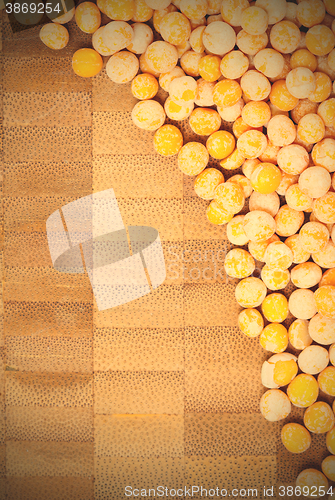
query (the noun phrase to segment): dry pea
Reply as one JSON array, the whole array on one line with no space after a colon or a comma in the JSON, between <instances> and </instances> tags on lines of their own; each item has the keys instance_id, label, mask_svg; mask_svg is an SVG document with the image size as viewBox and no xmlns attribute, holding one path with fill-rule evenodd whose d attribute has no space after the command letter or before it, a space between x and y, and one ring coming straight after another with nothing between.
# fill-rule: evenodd
<instances>
[{"instance_id":1,"label":"dry pea","mask_svg":"<svg viewBox=\"0 0 335 500\"><path fill-rule=\"evenodd\" d=\"M183 144L183 137L181 133L178 128L173 125L164 125L155 132L154 139L154 147L158 154L165 156L173 156L177 154L180 150Z\"/></svg>"},{"instance_id":2,"label":"dry pea","mask_svg":"<svg viewBox=\"0 0 335 500\"><path fill-rule=\"evenodd\" d=\"M142 54L146 51L148 47L153 41L153 32L151 28L147 25L142 22L137 22L132 25L133 33L133 37L131 43L127 47L128 50L136 54ZM95 33L92 37L94 38Z\"/></svg>"},{"instance_id":3,"label":"dry pea","mask_svg":"<svg viewBox=\"0 0 335 500\"><path fill-rule=\"evenodd\" d=\"M302 350L309 346L313 341L309 333L309 329L310 321L300 319L296 319L290 326L288 331L290 344L297 350Z\"/></svg>"},{"instance_id":4,"label":"dry pea","mask_svg":"<svg viewBox=\"0 0 335 500\"><path fill-rule=\"evenodd\" d=\"M227 237L229 241L235 245L241 246L246 245L249 241L244 231L243 225L244 215L236 215L227 225Z\"/></svg>"},{"instance_id":5,"label":"dry pea","mask_svg":"<svg viewBox=\"0 0 335 500\"><path fill-rule=\"evenodd\" d=\"M169 97L168 97L165 102L164 107L165 113L166 111L166 116L171 119L177 121L181 121L189 117L194 108L194 104L192 103L181 105L176 103Z\"/></svg>"},{"instance_id":6,"label":"dry pea","mask_svg":"<svg viewBox=\"0 0 335 500\"><path fill-rule=\"evenodd\" d=\"M127 83L132 81L136 75L138 71L139 67L139 63L138 59L135 54L127 51L119 51L111 56L108 61L106 65L106 71L107 75L114 83L121 84Z\"/></svg>"},{"instance_id":7,"label":"dry pea","mask_svg":"<svg viewBox=\"0 0 335 500\"><path fill-rule=\"evenodd\" d=\"M209 159L209 155L207 150L205 146L200 143L196 142L189 142L183 146L179 152L178 157L178 165L182 172L187 175L191 175L191 176L200 174L204 170L208 163Z\"/></svg>"},{"instance_id":8,"label":"dry pea","mask_svg":"<svg viewBox=\"0 0 335 500\"><path fill-rule=\"evenodd\" d=\"M290 274L289 270L283 270L275 267L271 267L267 265L264 265L261 271L261 278L269 290L274 291L282 290L289 284L290 278Z\"/></svg>"},{"instance_id":9,"label":"dry pea","mask_svg":"<svg viewBox=\"0 0 335 500\"><path fill-rule=\"evenodd\" d=\"M236 41L236 35L234 29L228 24L224 22L220 21L214 21L208 25L205 29L203 33L203 43L205 47L210 53L221 56L229 52L234 48Z\"/></svg>"},{"instance_id":10,"label":"dry pea","mask_svg":"<svg viewBox=\"0 0 335 500\"><path fill-rule=\"evenodd\" d=\"M157 101L153 100L146 100L142 101L139 101L134 107L132 111L132 119L135 125L140 128L146 130L150 131L154 131L160 128L164 124L166 116L164 109Z\"/></svg>"},{"instance_id":11,"label":"dry pea","mask_svg":"<svg viewBox=\"0 0 335 500\"><path fill-rule=\"evenodd\" d=\"M327 243L329 239L329 232L326 226L320 222L316 222L312 221L307 223L303 225L299 233L302 244L306 251L312 254L319 252Z\"/></svg>"},{"instance_id":12,"label":"dry pea","mask_svg":"<svg viewBox=\"0 0 335 500\"><path fill-rule=\"evenodd\" d=\"M250 212L245 216L243 224L244 224L244 230L246 234L250 241L257 242L263 242L267 240L273 236L275 232L276 228L276 224L274 218L268 213L264 211L259 210L255 210Z\"/></svg>"},{"instance_id":13,"label":"dry pea","mask_svg":"<svg viewBox=\"0 0 335 500\"><path fill-rule=\"evenodd\" d=\"M55 50L60 50L66 47L68 43L69 39L69 35L68 31L65 26L60 24L50 23L44 25L40 31L39 36L42 42L49 48Z\"/></svg>"},{"instance_id":14,"label":"dry pea","mask_svg":"<svg viewBox=\"0 0 335 500\"><path fill-rule=\"evenodd\" d=\"M282 324L278 323L269 323L263 330L259 338L261 346L266 350L275 353L281 353L285 351L288 345L288 335L287 330Z\"/></svg>"},{"instance_id":15,"label":"dry pea","mask_svg":"<svg viewBox=\"0 0 335 500\"><path fill-rule=\"evenodd\" d=\"M325 475L321 472L316 469L310 468L306 469L299 474L296 480L296 486L300 487L303 492L303 488L305 488L305 491L311 491L312 485L318 489L323 488L326 492L328 488L328 481Z\"/></svg>"},{"instance_id":16,"label":"dry pea","mask_svg":"<svg viewBox=\"0 0 335 500\"><path fill-rule=\"evenodd\" d=\"M215 190L215 199L220 206L224 209L231 213L235 214L241 211L244 205L245 200L243 191L241 187L237 183L229 182L224 183L220 183ZM242 224L245 224L245 219ZM245 225L244 229L245 231Z\"/></svg>"},{"instance_id":17,"label":"dry pea","mask_svg":"<svg viewBox=\"0 0 335 500\"><path fill-rule=\"evenodd\" d=\"M249 203L249 211L258 210L264 211L268 213L273 217L278 213L280 206L280 199L277 193L273 192L268 194L263 194L257 191L253 191L250 196Z\"/></svg>"},{"instance_id":18,"label":"dry pea","mask_svg":"<svg viewBox=\"0 0 335 500\"><path fill-rule=\"evenodd\" d=\"M220 115L223 120L229 122L233 122L238 118L240 117L243 109L244 103L243 99L239 99L235 105L224 107L218 107L218 111Z\"/></svg>"},{"instance_id":19,"label":"dry pea","mask_svg":"<svg viewBox=\"0 0 335 500\"><path fill-rule=\"evenodd\" d=\"M266 296L267 292L267 287L261 279L253 277L249 277L241 280L238 284L235 290L235 296L237 301L240 306L247 308L255 308L261 305Z\"/></svg>"},{"instance_id":20,"label":"dry pea","mask_svg":"<svg viewBox=\"0 0 335 500\"><path fill-rule=\"evenodd\" d=\"M327 193L331 185L331 178L329 172L325 168L317 166L311 166L302 172L299 178L299 186L302 192L306 194L312 198L320 198Z\"/></svg>"},{"instance_id":21,"label":"dry pea","mask_svg":"<svg viewBox=\"0 0 335 500\"><path fill-rule=\"evenodd\" d=\"M317 285L320 281L322 277L322 271L321 267L316 264L312 262L308 262L297 265L291 271L291 279L293 284L298 288L311 288Z\"/></svg>"},{"instance_id":22,"label":"dry pea","mask_svg":"<svg viewBox=\"0 0 335 500\"><path fill-rule=\"evenodd\" d=\"M130 45L134 37L134 31L130 25L123 21L112 21L105 26L102 35L102 40L106 47L115 52L123 49Z\"/></svg>"},{"instance_id":23,"label":"dry pea","mask_svg":"<svg viewBox=\"0 0 335 500\"><path fill-rule=\"evenodd\" d=\"M289 92L287 88L286 82L283 78L283 80L279 80L273 83L269 97L272 104L276 106L280 110L286 112L293 110L298 104L299 99L295 97Z\"/></svg>"},{"instance_id":24,"label":"dry pea","mask_svg":"<svg viewBox=\"0 0 335 500\"><path fill-rule=\"evenodd\" d=\"M75 14L75 20L79 28L84 32L89 34L93 34L100 27L101 21L101 14L99 8L92 2L85 1L76 7ZM45 28L45 26L41 29ZM127 19L130 20L131 18Z\"/></svg>"},{"instance_id":25,"label":"dry pea","mask_svg":"<svg viewBox=\"0 0 335 500\"><path fill-rule=\"evenodd\" d=\"M297 359L295 355L285 352L283 353L278 353L271 356L268 360L263 363L261 371L261 378L262 384L266 387L271 389L278 388L291 382L296 375L298 370L297 363L296 364Z\"/></svg>"},{"instance_id":26,"label":"dry pea","mask_svg":"<svg viewBox=\"0 0 335 500\"><path fill-rule=\"evenodd\" d=\"M280 169L271 163L265 162L259 164L252 173L250 178L251 184L254 190L264 195L274 193L279 186L282 178L281 174Z\"/></svg>"},{"instance_id":27,"label":"dry pea","mask_svg":"<svg viewBox=\"0 0 335 500\"><path fill-rule=\"evenodd\" d=\"M277 293L272 293L267 296L264 300L261 307L263 314L268 321L274 323L278 324L283 322L287 318L289 310L288 305L287 299L283 294Z\"/></svg>"},{"instance_id":28,"label":"dry pea","mask_svg":"<svg viewBox=\"0 0 335 500\"><path fill-rule=\"evenodd\" d=\"M204 108L197 108L190 114L189 124L192 130L197 134L203 136L208 136L215 132L219 130L222 122L221 118L218 112L212 109L203 107Z\"/></svg>"},{"instance_id":29,"label":"dry pea","mask_svg":"<svg viewBox=\"0 0 335 500\"><path fill-rule=\"evenodd\" d=\"M199 197L203 199L208 200L214 199L215 195L215 191L218 185L224 182L224 177L222 173L216 169L212 168L206 169L198 175L195 181L194 186L195 191Z\"/></svg>"},{"instance_id":30,"label":"dry pea","mask_svg":"<svg viewBox=\"0 0 335 500\"><path fill-rule=\"evenodd\" d=\"M241 279L245 278L249 276L254 272L255 268L255 262L252 256L245 250L236 248L232 250L227 253L224 265L227 275L232 277Z\"/></svg>"},{"instance_id":31,"label":"dry pea","mask_svg":"<svg viewBox=\"0 0 335 500\"><path fill-rule=\"evenodd\" d=\"M304 418L304 423L307 429L311 432L316 434L325 433L329 431L334 427L335 419L334 414L331 408L327 403L321 401L313 404L305 411Z\"/></svg>"},{"instance_id":32,"label":"dry pea","mask_svg":"<svg viewBox=\"0 0 335 500\"><path fill-rule=\"evenodd\" d=\"M276 241L269 244L265 252L264 259L267 266L273 268L284 270L288 269L292 265L293 259L293 254L291 249L284 243L280 241Z\"/></svg>"},{"instance_id":33,"label":"dry pea","mask_svg":"<svg viewBox=\"0 0 335 500\"><path fill-rule=\"evenodd\" d=\"M263 329L264 325L264 321L262 315L257 309L249 308L240 312L238 318L238 325L242 332L247 336L252 338L256 337L260 335Z\"/></svg>"},{"instance_id":34,"label":"dry pea","mask_svg":"<svg viewBox=\"0 0 335 500\"><path fill-rule=\"evenodd\" d=\"M327 456L322 462L321 466L323 474L331 481L334 481L335 479L335 475L334 471L335 463L334 459L335 457L331 456Z\"/></svg>"},{"instance_id":35,"label":"dry pea","mask_svg":"<svg viewBox=\"0 0 335 500\"><path fill-rule=\"evenodd\" d=\"M288 304L290 312L294 317L299 319L306 320L311 319L317 312L317 306L313 291L309 289L301 288L294 291L290 296Z\"/></svg>"},{"instance_id":36,"label":"dry pea","mask_svg":"<svg viewBox=\"0 0 335 500\"><path fill-rule=\"evenodd\" d=\"M209 222L216 225L221 225L226 224L232 219L234 214L232 214L223 209L219 206L215 200L212 200L210 204L208 206L206 210L206 215Z\"/></svg>"},{"instance_id":37,"label":"dry pea","mask_svg":"<svg viewBox=\"0 0 335 500\"><path fill-rule=\"evenodd\" d=\"M293 209L297 211L304 211L306 212L312 209L313 203L313 198L301 190L300 186L298 184L294 184L289 186L285 194L285 199L288 206Z\"/></svg>"},{"instance_id":38,"label":"dry pea","mask_svg":"<svg viewBox=\"0 0 335 500\"><path fill-rule=\"evenodd\" d=\"M307 347L299 354L298 361L299 368L303 372L311 375L315 375L319 373L324 370L327 366L329 362L329 355L327 350L323 347L316 345L312 345Z\"/></svg>"},{"instance_id":39,"label":"dry pea","mask_svg":"<svg viewBox=\"0 0 335 500\"><path fill-rule=\"evenodd\" d=\"M302 243L299 234L296 234L289 237L285 240L285 244L291 248L293 255L293 263L296 264L301 264L308 261L312 255L308 252L307 252Z\"/></svg>"},{"instance_id":40,"label":"dry pea","mask_svg":"<svg viewBox=\"0 0 335 500\"><path fill-rule=\"evenodd\" d=\"M297 375L294 379L289 385L287 389L287 395L289 399L293 405L302 408L306 408L310 406L317 400L319 393L319 387L316 379L311 375L303 373Z\"/></svg>"},{"instance_id":41,"label":"dry pea","mask_svg":"<svg viewBox=\"0 0 335 500\"><path fill-rule=\"evenodd\" d=\"M241 134L237 141L237 148L244 158L249 159L255 159L261 155L265 150L267 146L267 139L265 135L260 131L252 129L246 131Z\"/></svg>"},{"instance_id":42,"label":"dry pea","mask_svg":"<svg viewBox=\"0 0 335 500\"><path fill-rule=\"evenodd\" d=\"M329 345L335 343L335 320L330 318L325 317L318 313L310 320L308 329L311 339L318 343L322 345ZM333 364L335 354L334 349L330 348L329 352L330 358L331 363Z\"/></svg>"},{"instance_id":43,"label":"dry pea","mask_svg":"<svg viewBox=\"0 0 335 500\"><path fill-rule=\"evenodd\" d=\"M246 198L250 197L253 192L252 186L250 180L245 177L244 175L236 174L231 177L226 181L229 182L233 182L238 184L241 188L243 192L245 198ZM234 154L238 155L238 151L236 149L235 152L228 158L232 158ZM224 159L220 164L222 166L226 165L227 166ZM250 205L250 200L249 203Z\"/></svg>"},{"instance_id":44,"label":"dry pea","mask_svg":"<svg viewBox=\"0 0 335 500\"><path fill-rule=\"evenodd\" d=\"M333 366L327 366L318 376L318 383L320 387L321 390L326 394L333 397L335 396L335 367Z\"/></svg>"},{"instance_id":45,"label":"dry pea","mask_svg":"<svg viewBox=\"0 0 335 500\"><path fill-rule=\"evenodd\" d=\"M311 443L311 436L307 429L303 425L296 423L289 423L284 425L281 431L281 440L283 444L288 451L292 453L302 453L306 451L310 447Z\"/></svg>"},{"instance_id":46,"label":"dry pea","mask_svg":"<svg viewBox=\"0 0 335 500\"><path fill-rule=\"evenodd\" d=\"M262 395L260 402L260 409L261 413L266 420L273 422L285 419L291 412L291 404L289 399L287 395L282 391L278 389L271 389L266 392Z\"/></svg>"}]
</instances>

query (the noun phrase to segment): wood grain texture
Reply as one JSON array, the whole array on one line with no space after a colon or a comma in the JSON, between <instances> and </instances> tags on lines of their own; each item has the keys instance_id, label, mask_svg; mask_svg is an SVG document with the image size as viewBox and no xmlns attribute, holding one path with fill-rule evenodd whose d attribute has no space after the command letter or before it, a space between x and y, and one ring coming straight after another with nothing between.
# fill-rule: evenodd
<instances>
[{"instance_id":1,"label":"wood grain texture","mask_svg":"<svg viewBox=\"0 0 335 500\"><path fill-rule=\"evenodd\" d=\"M0 500L121 500L126 484L154 487L161 484L175 489L193 483L205 486L249 487L275 484L278 469L281 483L292 481L289 460L279 443L280 425L266 423L259 413L259 399L263 391L259 378L261 363L267 356L256 340L243 337L236 326L238 309L234 296L235 280L229 280L222 270L224 254L230 248L224 228L212 226L205 218L206 202L194 196L193 178L185 178L178 169L176 158L161 158L154 152L151 133L136 129L131 120L131 111L135 101L130 92L130 85L116 85L108 79L105 69L94 79L78 78L71 69L71 55L78 48L90 45L90 36L80 32L73 20L69 25L70 43L65 51L53 52L40 43L37 28L18 35L12 34L6 17L1 11L2 39L1 66L0 137L1 239L3 234L4 249L0 259L2 285L0 310ZM47 243L45 222L51 213L73 200L109 188L114 188L125 225L152 225L160 232L167 268L167 279L157 290L135 301L106 311L98 311L87 275L65 275L53 270ZM196 140L186 121L180 124L185 141Z\"/></svg>"}]
</instances>

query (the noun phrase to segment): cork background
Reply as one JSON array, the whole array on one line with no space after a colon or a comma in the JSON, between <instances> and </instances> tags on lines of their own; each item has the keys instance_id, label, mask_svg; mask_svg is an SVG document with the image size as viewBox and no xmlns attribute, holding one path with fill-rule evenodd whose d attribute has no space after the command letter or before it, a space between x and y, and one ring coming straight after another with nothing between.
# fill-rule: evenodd
<instances>
[{"instance_id":1,"label":"cork background","mask_svg":"<svg viewBox=\"0 0 335 500\"><path fill-rule=\"evenodd\" d=\"M44 47L38 37L39 27L13 35L6 14L1 11L1 83L1 272L2 284L0 347L0 500L122 500L125 486L148 488L163 485L169 488L197 485L207 488L260 488L293 483L298 473L306 466L320 467L321 459L327 455L324 436L313 436L312 448L301 456L288 455L280 443L280 429L285 422L269 423L259 413L259 400L264 390L259 379L262 362L269 357L255 339L245 338L236 325L238 309L234 299L235 280L228 280L223 271L224 254L230 247L224 228L210 225L205 216L206 203L195 196L193 182L178 170L176 158L161 158L153 151L151 133L138 130L131 122L132 99L129 85L114 85L103 72L93 79L78 78L71 69L71 56L76 49L90 46L90 35L83 34L71 21L69 46L58 53ZM157 290L131 303L101 312L96 309L88 276L63 274L53 270L46 237L46 220L50 214L72 200L113 187L125 225L151 225L159 231L166 257L167 279ZM301 421L302 412L296 408L286 421ZM186 141L193 137L185 122L181 124Z\"/></svg>"}]
</instances>

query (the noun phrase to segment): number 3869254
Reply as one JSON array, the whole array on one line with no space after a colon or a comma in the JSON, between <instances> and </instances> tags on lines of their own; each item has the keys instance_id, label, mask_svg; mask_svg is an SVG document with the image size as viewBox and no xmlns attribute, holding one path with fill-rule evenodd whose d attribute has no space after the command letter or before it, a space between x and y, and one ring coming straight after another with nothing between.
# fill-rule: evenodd
<instances>
[{"instance_id":1,"label":"number 3869254","mask_svg":"<svg viewBox=\"0 0 335 500\"><path fill-rule=\"evenodd\" d=\"M32 2L30 3L21 3L15 2L13 3L6 3L6 12L9 14L13 13L15 14L24 13L22 14L32 13L36 13L43 14L44 12L47 14L58 13L62 12L62 6L58 3L55 5L51 3L47 3L45 4L41 2L39 3Z\"/></svg>"}]
</instances>

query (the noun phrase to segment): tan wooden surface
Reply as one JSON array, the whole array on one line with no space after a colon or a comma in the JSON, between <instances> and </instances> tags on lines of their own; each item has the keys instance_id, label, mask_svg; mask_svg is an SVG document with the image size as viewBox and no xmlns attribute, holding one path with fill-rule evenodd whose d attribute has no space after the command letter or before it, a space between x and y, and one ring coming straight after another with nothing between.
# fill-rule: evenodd
<instances>
[{"instance_id":1,"label":"tan wooden surface","mask_svg":"<svg viewBox=\"0 0 335 500\"><path fill-rule=\"evenodd\" d=\"M305 464L318 466L325 452L324 437L313 436L312 450L302 456L291 458L279 442L281 423L267 423L259 413L259 400L263 390L260 381L260 367L267 355L255 340L245 338L236 326L238 308L234 300L235 281L214 274L214 267L223 268L222 252L229 248L224 228L211 226L205 219L205 203L194 195L191 179L183 178L174 159L159 158L153 151L152 134L138 130L131 122L130 113L134 102L128 85L116 86L107 77L105 71L93 79L82 79L73 75L70 56L77 48L90 45L90 38L70 23L70 44L63 52L56 53L44 47L38 38L38 27L13 36L7 20L3 14L1 63L2 93L1 120L2 129L3 251L1 255L2 290L0 352L0 500L82 500L123 499L125 485L152 487L162 484L169 487L197 484L205 487L259 487L292 482ZM159 229L168 268L167 280L156 291L134 302L100 313L95 306L87 275L65 275L53 270L47 243L45 221L52 212L72 200L110 187L114 188L125 224L147 224ZM191 136L186 124L182 125L186 140ZM189 262L182 262L183 252Z\"/></svg>"}]
</instances>

